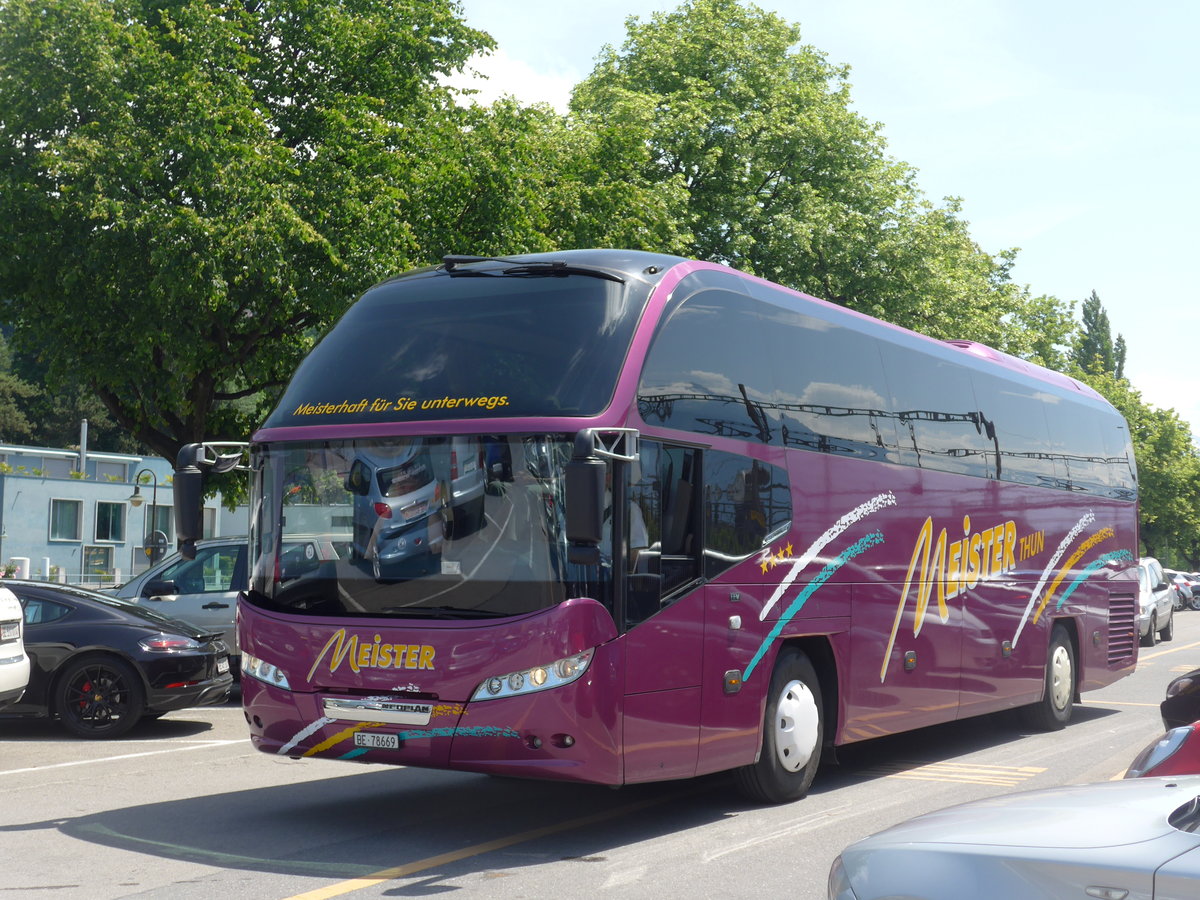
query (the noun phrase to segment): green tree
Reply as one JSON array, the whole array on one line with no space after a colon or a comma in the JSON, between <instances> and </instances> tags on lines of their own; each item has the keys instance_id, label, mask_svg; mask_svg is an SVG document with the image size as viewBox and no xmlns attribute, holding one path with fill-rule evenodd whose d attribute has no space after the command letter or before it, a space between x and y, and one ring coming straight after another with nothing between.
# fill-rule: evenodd
<instances>
[{"instance_id":1,"label":"green tree","mask_svg":"<svg viewBox=\"0 0 1200 900\"><path fill-rule=\"evenodd\" d=\"M1119 335L1114 345L1109 318L1097 293L1094 289L1081 306L1082 327L1078 334L1077 342L1071 360L1086 372L1114 374L1119 378L1123 376L1125 345L1123 337Z\"/></svg>"},{"instance_id":2,"label":"green tree","mask_svg":"<svg viewBox=\"0 0 1200 900\"><path fill-rule=\"evenodd\" d=\"M1006 338L1002 345L1010 353L1056 371L1066 371L1069 365L1069 357L1077 331L1077 324L1073 318L1071 305L1048 295L1032 297L1026 289L1014 297L1004 319Z\"/></svg>"},{"instance_id":3,"label":"green tree","mask_svg":"<svg viewBox=\"0 0 1200 900\"><path fill-rule=\"evenodd\" d=\"M1007 337L1004 318L1017 294L1008 282L1009 257L985 254L970 237L957 199L936 208L919 193L912 168L888 157L880 129L851 110L847 68L832 65L821 52L801 44L801 29L777 16L732 0L691 0L675 11L627 21L627 38L620 50L605 47L592 74L576 87L571 106L575 118L632 135L650 151L641 168L646 181L679 188L678 222L693 234L688 254L730 265L938 337L970 337L1004 347Z\"/></svg>"},{"instance_id":4,"label":"green tree","mask_svg":"<svg viewBox=\"0 0 1200 900\"><path fill-rule=\"evenodd\" d=\"M0 333L0 440L8 442L22 442L27 440L33 435L33 427L24 409L25 403L38 391L35 387L25 382L14 373L11 349L6 338Z\"/></svg>"},{"instance_id":5,"label":"green tree","mask_svg":"<svg viewBox=\"0 0 1200 900\"><path fill-rule=\"evenodd\" d=\"M415 239L435 258L450 253L497 255L581 247L619 247L685 253L688 237L673 215L679 192L645 180L639 167L648 153L647 147L620 130L567 119L543 104L524 108L510 97L486 107L475 106L464 112L464 120L425 137L430 146L413 200L416 207L440 212L413 221Z\"/></svg>"},{"instance_id":6,"label":"green tree","mask_svg":"<svg viewBox=\"0 0 1200 900\"><path fill-rule=\"evenodd\" d=\"M1154 408L1124 379L1107 372L1086 372L1075 366L1071 374L1092 386L1120 411L1129 425L1137 465L1140 508L1140 536L1142 553L1172 561L1175 554L1188 561L1188 569L1200 568L1200 540L1200 459L1189 429L1174 410Z\"/></svg>"},{"instance_id":7,"label":"green tree","mask_svg":"<svg viewBox=\"0 0 1200 900\"><path fill-rule=\"evenodd\" d=\"M98 396L118 424L155 451L170 458L185 441L245 438L319 332L362 288L423 258L411 224L430 212L410 208L425 157L424 134L441 134L458 113L440 79L492 42L464 25L454 0L261 0L231 5L207 0L176 0L146 4L130 0L8 0L0 6L0 264L0 295L18 345L44 363L49 387L81 382Z\"/></svg>"}]
</instances>

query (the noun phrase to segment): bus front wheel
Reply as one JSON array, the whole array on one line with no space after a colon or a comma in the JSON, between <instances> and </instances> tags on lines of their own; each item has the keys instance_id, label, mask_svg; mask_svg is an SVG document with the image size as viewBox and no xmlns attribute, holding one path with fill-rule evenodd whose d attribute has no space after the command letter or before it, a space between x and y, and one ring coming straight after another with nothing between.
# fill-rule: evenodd
<instances>
[{"instance_id":1,"label":"bus front wheel","mask_svg":"<svg viewBox=\"0 0 1200 900\"><path fill-rule=\"evenodd\" d=\"M756 763L735 770L735 778L741 791L756 802L781 803L797 800L806 794L819 766L824 735L824 712L819 681L811 662L805 654L793 648L785 648L779 655L772 677L768 695L760 757Z\"/></svg>"}]
</instances>

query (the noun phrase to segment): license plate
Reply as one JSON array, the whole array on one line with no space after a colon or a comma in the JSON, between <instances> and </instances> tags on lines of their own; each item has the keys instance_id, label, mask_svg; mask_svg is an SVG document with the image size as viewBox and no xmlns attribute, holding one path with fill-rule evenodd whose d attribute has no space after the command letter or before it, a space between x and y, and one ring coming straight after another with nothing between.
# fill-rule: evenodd
<instances>
[{"instance_id":1,"label":"license plate","mask_svg":"<svg viewBox=\"0 0 1200 900\"><path fill-rule=\"evenodd\" d=\"M20 636L19 623L15 622L6 622L0 625L0 640L8 641L9 640L15 640Z\"/></svg>"},{"instance_id":2,"label":"license plate","mask_svg":"<svg viewBox=\"0 0 1200 900\"><path fill-rule=\"evenodd\" d=\"M228 658L220 658L217 663L217 668L218 674L224 674L228 672L230 667Z\"/></svg>"},{"instance_id":3,"label":"license plate","mask_svg":"<svg viewBox=\"0 0 1200 900\"><path fill-rule=\"evenodd\" d=\"M399 750L399 739L397 735L393 734L360 731L354 733L354 742L357 747L373 748L395 750Z\"/></svg>"}]
</instances>

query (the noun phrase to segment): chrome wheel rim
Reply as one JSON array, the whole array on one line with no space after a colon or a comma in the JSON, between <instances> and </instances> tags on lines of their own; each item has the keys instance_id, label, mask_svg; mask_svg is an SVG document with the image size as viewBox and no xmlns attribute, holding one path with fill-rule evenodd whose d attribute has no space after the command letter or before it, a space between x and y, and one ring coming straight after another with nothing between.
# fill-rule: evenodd
<instances>
[{"instance_id":1,"label":"chrome wheel rim","mask_svg":"<svg viewBox=\"0 0 1200 900\"><path fill-rule=\"evenodd\" d=\"M786 772L798 772L806 766L817 748L819 732L820 714L814 694L803 681L793 680L785 686L776 705L775 724L775 750L779 764Z\"/></svg>"}]
</instances>

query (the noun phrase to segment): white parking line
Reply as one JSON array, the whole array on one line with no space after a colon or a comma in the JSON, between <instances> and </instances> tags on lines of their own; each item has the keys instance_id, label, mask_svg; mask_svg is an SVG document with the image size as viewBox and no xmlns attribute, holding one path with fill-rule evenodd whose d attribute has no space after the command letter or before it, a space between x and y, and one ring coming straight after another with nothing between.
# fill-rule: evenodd
<instances>
[{"instance_id":1,"label":"white parking line","mask_svg":"<svg viewBox=\"0 0 1200 900\"><path fill-rule=\"evenodd\" d=\"M233 744L246 743L245 739L209 741L192 745L161 750L121 755L98 759L92 758L82 760L9 770L0 771L0 777L31 772L48 771L52 769L84 765L93 765L122 760L146 757L170 753L224 746Z\"/></svg>"}]
</instances>

